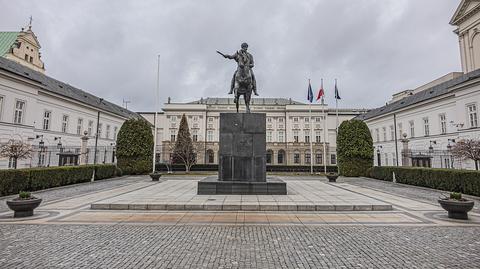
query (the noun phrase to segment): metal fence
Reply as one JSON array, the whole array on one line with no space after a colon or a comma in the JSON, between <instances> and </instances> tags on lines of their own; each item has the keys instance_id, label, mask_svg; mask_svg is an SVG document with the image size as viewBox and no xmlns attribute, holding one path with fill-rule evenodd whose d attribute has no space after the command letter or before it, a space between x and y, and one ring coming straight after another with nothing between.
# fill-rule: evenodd
<instances>
[{"instance_id":1,"label":"metal fence","mask_svg":"<svg viewBox=\"0 0 480 269\"><path fill-rule=\"evenodd\" d=\"M40 147L37 145L32 146L33 150L30 158L27 159L17 160L17 168L49 167L52 166L73 166L81 164L81 149L79 146L65 147L58 147L57 145ZM116 163L115 150L115 146L97 146L97 156L96 163L101 164ZM91 146L86 149L85 160L85 164L93 164L95 159L95 147ZM7 158L0 162L0 168L13 168L15 160Z\"/></svg>"},{"instance_id":2,"label":"metal fence","mask_svg":"<svg viewBox=\"0 0 480 269\"><path fill-rule=\"evenodd\" d=\"M451 151L447 150L410 150L402 152L402 161L403 165L409 166L420 167L443 168L452 169L464 169L470 167L472 164L468 160L464 160L456 158L452 155Z\"/></svg>"}]
</instances>

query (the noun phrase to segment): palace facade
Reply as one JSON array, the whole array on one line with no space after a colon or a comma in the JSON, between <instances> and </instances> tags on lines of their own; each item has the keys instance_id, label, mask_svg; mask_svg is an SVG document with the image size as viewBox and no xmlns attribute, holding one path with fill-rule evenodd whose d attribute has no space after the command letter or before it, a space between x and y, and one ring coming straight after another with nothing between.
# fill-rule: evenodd
<instances>
[{"instance_id":1,"label":"palace facade","mask_svg":"<svg viewBox=\"0 0 480 269\"><path fill-rule=\"evenodd\" d=\"M64 165L77 165L81 163L93 163L95 158L94 153L95 137L98 131L97 163L110 163L115 162L115 143L117 133L125 120L132 117L139 117L137 114L89 93L46 75L44 65L40 58L40 46L37 39L30 26L27 31L13 32L0 32L0 144L6 143L10 140L17 140L31 145L33 149L32 158L18 160L17 168L38 167ZM9 168L14 167L14 158L0 158L0 168ZM81 152L82 137L87 140L85 152Z\"/></svg>"},{"instance_id":2,"label":"palace facade","mask_svg":"<svg viewBox=\"0 0 480 269\"><path fill-rule=\"evenodd\" d=\"M336 110L331 108L326 105L312 104L310 113L310 105L293 100L282 98L253 98L251 105L252 113L266 113L267 164L276 165L309 165L312 160L314 165L336 165L336 129L337 123ZM220 113L235 113L236 109L232 98L207 98L187 103L179 103L169 102L165 104L157 119L157 155L160 162L169 162L182 115L186 115L192 138L194 142L197 154L197 164L218 164L219 121ZM343 121L351 119L366 111L358 109L338 109L338 125ZM136 112L154 124L155 112ZM313 144L313 154L310 153L310 140ZM326 148L326 159L323 153L323 144ZM244 111L244 106L240 107Z\"/></svg>"},{"instance_id":3,"label":"palace facade","mask_svg":"<svg viewBox=\"0 0 480 269\"><path fill-rule=\"evenodd\" d=\"M454 32L458 35L463 72L453 72L413 90L406 90L394 95L391 101L384 106L370 111L358 117L366 122L370 129L374 142L375 165L400 166L414 166L446 168L475 169L475 163L471 160L464 160L453 158L451 151L456 142L462 139L480 139L480 126L479 122L480 104L480 1L462 0L450 23L457 28Z\"/></svg>"}]
</instances>

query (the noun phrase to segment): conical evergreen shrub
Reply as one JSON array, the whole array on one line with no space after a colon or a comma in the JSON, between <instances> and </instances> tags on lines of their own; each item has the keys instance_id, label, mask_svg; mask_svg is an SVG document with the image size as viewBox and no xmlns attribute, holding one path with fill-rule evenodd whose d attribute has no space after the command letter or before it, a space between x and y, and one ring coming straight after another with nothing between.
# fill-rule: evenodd
<instances>
[{"instance_id":1,"label":"conical evergreen shrub","mask_svg":"<svg viewBox=\"0 0 480 269\"><path fill-rule=\"evenodd\" d=\"M337 142L337 149L339 173L344 176L356 177L361 176L369 176L368 172L373 166L373 141L367 125L363 121L355 120L343 121L338 129Z\"/></svg>"},{"instance_id":2,"label":"conical evergreen shrub","mask_svg":"<svg viewBox=\"0 0 480 269\"><path fill-rule=\"evenodd\" d=\"M123 172L123 174L146 174L152 170L153 154L153 142L152 125L143 119L130 119L125 121L119 131L117 138L116 147L117 165Z\"/></svg>"},{"instance_id":3,"label":"conical evergreen shrub","mask_svg":"<svg viewBox=\"0 0 480 269\"><path fill-rule=\"evenodd\" d=\"M181 163L185 165L186 172L189 172L192 165L195 164L196 160L195 150L189 130L187 119L184 113L183 115L180 124L178 133L174 148L173 155L174 163Z\"/></svg>"}]
</instances>

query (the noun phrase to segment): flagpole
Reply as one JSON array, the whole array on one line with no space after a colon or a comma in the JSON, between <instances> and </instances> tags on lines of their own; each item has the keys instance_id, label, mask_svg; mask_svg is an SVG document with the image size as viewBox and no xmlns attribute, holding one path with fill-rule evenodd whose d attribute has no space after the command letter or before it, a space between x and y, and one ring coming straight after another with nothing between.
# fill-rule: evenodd
<instances>
[{"instance_id":1,"label":"flagpole","mask_svg":"<svg viewBox=\"0 0 480 269\"><path fill-rule=\"evenodd\" d=\"M337 86L337 79L335 79L335 92L336 108L336 133L338 136L338 127L339 123L338 112L338 100L337 95L338 91Z\"/></svg>"},{"instance_id":2,"label":"flagpole","mask_svg":"<svg viewBox=\"0 0 480 269\"><path fill-rule=\"evenodd\" d=\"M326 166L326 159L327 161L326 154L326 123L327 119L325 114L324 97L323 95L321 100L322 106L322 113L324 117L324 133L323 150L323 157L324 171L325 175L327 173ZM323 89L323 77L321 80L321 89Z\"/></svg>"},{"instance_id":3,"label":"flagpole","mask_svg":"<svg viewBox=\"0 0 480 269\"><path fill-rule=\"evenodd\" d=\"M313 96L312 96L309 103L309 115L310 133L310 140L309 138L310 146L310 172L312 176L313 174L313 155L312 132L313 126L311 112L311 106L313 98ZM309 81L309 88L311 84L310 83L310 78ZM311 94L313 95L313 93Z\"/></svg>"},{"instance_id":4,"label":"flagpole","mask_svg":"<svg viewBox=\"0 0 480 269\"><path fill-rule=\"evenodd\" d=\"M158 55L157 60L157 80L156 85L155 104L154 131L154 139L153 158L153 165L152 172L155 173L156 169L156 159L157 139L157 128L159 104L159 77L160 59L160 55Z\"/></svg>"}]
</instances>

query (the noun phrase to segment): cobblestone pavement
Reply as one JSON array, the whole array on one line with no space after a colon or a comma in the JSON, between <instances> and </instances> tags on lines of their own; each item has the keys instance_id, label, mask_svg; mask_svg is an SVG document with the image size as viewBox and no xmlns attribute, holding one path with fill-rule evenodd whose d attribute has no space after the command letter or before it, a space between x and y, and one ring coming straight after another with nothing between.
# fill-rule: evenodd
<instances>
[{"instance_id":1,"label":"cobblestone pavement","mask_svg":"<svg viewBox=\"0 0 480 269\"><path fill-rule=\"evenodd\" d=\"M345 182L354 185L362 187L366 187L381 191L414 199L420 200L427 201L434 204L438 204L437 199L444 195L448 194L448 192L433 189L421 188L411 186L403 184L396 184L391 182L367 178L340 178L339 182ZM480 199L473 197L468 198L475 201L475 206L472 212L480 213Z\"/></svg>"},{"instance_id":2,"label":"cobblestone pavement","mask_svg":"<svg viewBox=\"0 0 480 269\"><path fill-rule=\"evenodd\" d=\"M93 183L84 183L44 190L32 193L35 195L37 195L43 199L42 203L46 203L54 200L63 199L78 195L90 193L94 192L118 187L126 185L137 181L141 178L146 178L146 176L128 177L117 178L105 180L100 180ZM0 213L4 212L9 211L5 201L12 196L6 196L4 197L0 197Z\"/></svg>"},{"instance_id":3,"label":"cobblestone pavement","mask_svg":"<svg viewBox=\"0 0 480 269\"><path fill-rule=\"evenodd\" d=\"M357 227L341 226L319 227L300 227L286 226L273 227L251 226L236 227L214 226L128 226L122 225L108 226L90 225L86 226L66 225L0 225L0 268L480 268L480 242L478 238L480 228L416 227Z\"/></svg>"},{"instance_id":4,"label":"cobblestone pavement","mask_svg":"<svg viewBox=\"0 0 480 269\"><path fill-rule=\"evenodd\" d=\"M6 197L0 199L0 268L340 268L480 268L480 215L472 214L470 221L454 221L447 219L445 213L435 201L442 192L369 179L340 178L337 187L384 201L391 201L395 206L395 210L388 212L275 212L203 212L90 210L89 206L92 202L149 187L153 184L147 177L130 177L71 186L43 191L37 195L45 199L45 204L36 210L36 217L15 222L10 213L1 213ZM285 177L289 180L326 180L316 177ZM194 177L165 177L161 179L197 179Z\"/></svg>"}]
</instances>

